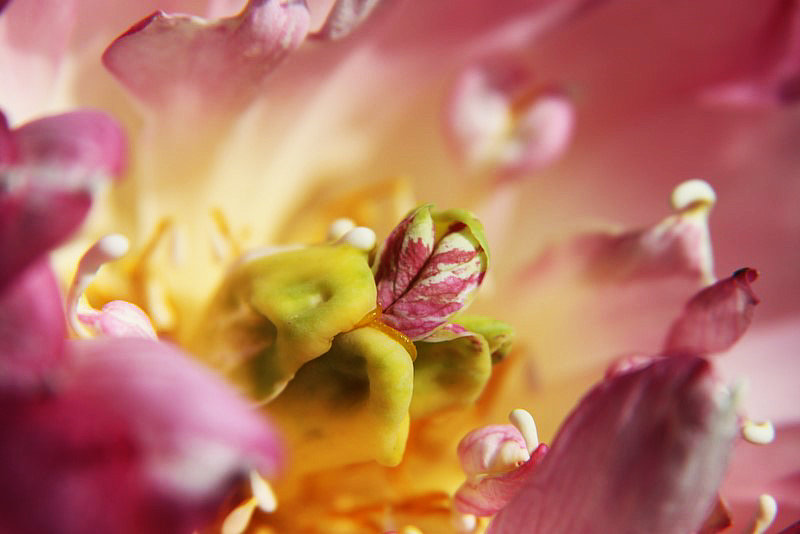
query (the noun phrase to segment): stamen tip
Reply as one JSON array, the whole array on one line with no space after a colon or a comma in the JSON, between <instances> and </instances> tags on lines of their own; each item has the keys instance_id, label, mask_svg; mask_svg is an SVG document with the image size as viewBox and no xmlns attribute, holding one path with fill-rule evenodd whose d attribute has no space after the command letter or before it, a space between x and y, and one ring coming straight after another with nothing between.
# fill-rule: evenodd
<instances>
[{"instance_id":1,"label":"stamen tip","mask_svg":"<svg viewBox=\"0 0 800 534\"><path fill-rule=\"evenodd\" d=\"M338 218L331 223L328 230L328 240L333 241L337 241L343 237L350 231L357 227L356 226L355 222L348 218Z\"/></svg>"},{"instance_id":2,"label":"stamen tip","mask_svg":"<svg viewBox=\"0 0 800 534\"><path fill-rule=\"evenodd\" d=\"M130 247L130 243L127 237L121 234L109 234L100 239L97 244L100 249L107 257L117 259L123 257L128 251Z\"/></svg>"},{"instance_id":3,"label":"stamen tip","mask_svg":"<svg viewBox=\"0 0 800 534\"><path fill-rule=\"evenodd\" d=\"M339 242L350 245L364 251L370 251L375 246L376 240L375 232L369 228L365 227L355 227L346 233L344 236L340 238Z\"/></svg>"},{"instance_id":4,"label":"stamen tip","mask_svg":"<svg viewBox=\"0 0 800 534\"><path fill-rule=\"evenodd\" d=\"M771 443L775 437L775 430L773 424L769 421L765 421L760 423L756 423L751 421L747 421L742 425L741 432L743 437L749 442L754 444L763 445Z\"/></svg>"},{"instance_id":5,"label":"stamen tip","mask_svg":"<svg viewBox=\"0 0 800 534\"><path fill-rule=\"evenodd\" d=\"M677 211L682 211L695 206L702 206L708 209L714 205L716 201L716 193L709 183L700 179L691 179L680 184L673 190L670 201L673 209Z\"/></svg>"}]
</instances>

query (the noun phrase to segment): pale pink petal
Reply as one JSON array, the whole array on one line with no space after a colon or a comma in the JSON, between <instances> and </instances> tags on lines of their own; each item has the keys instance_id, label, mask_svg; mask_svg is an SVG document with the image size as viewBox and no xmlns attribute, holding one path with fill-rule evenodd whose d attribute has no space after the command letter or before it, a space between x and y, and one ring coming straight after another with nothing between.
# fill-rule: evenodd
<instances>
[{"instance_id":1,"label":"pale pink petal","mask_svg":"<svg viewBox=\"0 0 800 534\"><path fill-rule=\"evenodd\" d=\"M699 357L661 359L647 367L603 381L585 397L563 425L547 454L513 500L492 521L489 531L494 534L528 532L558 533L621 532L651 532L683 534L698 529L711 510L724 474L737 425L732 399L711 376L709 363Z\"/></svg>"},{"instance_id":2,"label":"pale pink petal","mask_svg":"<svg viewBox=\"0 0 800 534\"><path fill-rule=\"evenodd\" d=\"M148 316L137 306L125 301L116 300L108 303L98 312L78 313L80 321L90 326L100 334L110 337L135 337L156 340L157 335Z\"/></svg>"},{"instance_id":3,"label":"pale pink petal","mask_svg":"<svg viewBox=\"0 0 800 534\"><path fill-rule=\"evenodd\" d=\"M460 487L454 496L454 506L462 513L480 516L489 516L495 514L507 505L524 486L542 460L549 449L546 444L540 444L533 452L529 460L513 471L499 475L493 475L473 480L469 480Z\"/></svg>"},{"instance_id":4,"label":"pale pink petal","mask_svg":"<svg viewBox=\"0 0 800 534\"><path fill-rule=\"evenodd\" d=\"M68 42L75 23L76 0L67 0L52 2L31 2L23 0L15 0L8 3L0 16L0 72L4 73L0 82L0 101L15 121L25 120L40 113L43 108L51 105L62 63L68 52Z\"/></svg>"},{"instance_id":5,"label":"pale pink petal","mask_svg":"<svg viewBox=\"0 0 800 534\"><path fill-rule=\"evenodd\" d=\"M749 285L758 277L756 270L745 268L738 271L728 278L714 284L695 295L687 304L682 314L673 324L667 336L664 348L665 353L676 353L702 355L725 351L733 345L745 332L751 323L755 305L760 302Z\"/></svg>"},{"instance_id":6,"label":"pale pink petal","mask_svg":"<svg viewBox=\"0 0 800 534\"><path fill-rule=\"evenodd\" d=\"M528 338L532 348L531 369L537 380L560 380L593 364L603 366L620 357L635 354L656 354L661 351L669 325L680 313L687 300L698 291L711 276L712 259L705 208L695 207L679 211L650 226L626 231L597 231L581 233L546 248L517 274L498 278L498 293L503 295L502 312L518 318L517 331ZM519 235L519 230L512 228L513 235Z\"/></svg>"},{"instance_id":7,"label":"pale pink petal","mask_svg":"<svg viewBox=\"0 0 800 534\"><path fill-rule=\"evenodd\" d=\"M370 17L378 6L382 4L382 0L336 0L324 24L318 31L314 33L315 37L328 40L336 40L347 36Z\"/></svg>"},{"instance_id":8,"label":"pale pink petal","mask_svg":"<svg viewBox=\"0 0 800 534\"><path fill-rule=\"evenodd\" d=\"M730 469L722 488L722 496L730 505L735 529L734 532L744 532L755 516L758 508L758 497L762 494L770 494L778 503L778 514L772 527L768 532L778 532L792 524L800 515L800 462L797 457L800 446L800 426L796 419L793 423L776 427L775 441L767 445L754 445L743 440L739 441L734 450Z\"/></svg>"},{"instance_id":9,"label":"pale pink petal","mask_svg":"<svg viewBox=\"0 0 800 534\"><path fill-rule=\"evenodd\" d=\"M59 287L51 270L44 262L33 265L15 278L12 284L0 292L0 389L13 388L33 388L43 385L47 376L60 363L66 329Z\"/></svg>"},{"instance_id":10,"label":"pale pink petal","mask_svg":"<svg viewBox=\"0 0 800 534\"><path fill-rule=\"evenodd\" d=\"M468 478L476 475L487 474L495 470L494 468L503 453L502 449L507 449L511 456L518 456L517 451L524 453L524 461L528 460L527 446L523 437L517 428L511 424L485 426L470 432L458 443L457 451L462 469Z\"/></svg>"},{"instance_id":11,"label":"pale pink petal","mask_svg":"<svg viewBox=\"0 0 800 534\"><path fill-rule=\"evenodd\" d=\"M121 128L103 112L79 111L40 119L26 124L17 129L0 135L3 157L0 161L0 288L11 281L14 275L71 234L83 220L91 204L91 191L101 182L120 172L125 161L125 143Z\"/></svg>"},{"instance_id":12,"label":"pale pink petal","mask_svg":"<svg viewBox=\"0 0 800 534\"><path fill-rule=\"evenodd\" d=\"M715 364L728 383L744 382L745 386L741 401L742 409L746 416L754 421L770 420L777 424L787 424L800 419L800 390L797 379L800 374L800 359L797 354L800 343L800 322L796 317L786 320L765 320L759 311L754 325L743 338L726 353L724 358L719 358Z\"/></svg>"},{"instance_id":13,"label":"pale pink petal","mask_svg":"<svg viewBox=\"0 0 800 534\"><path fill-rule=\"evenodd\" d=\"M69 361L60 380L53 382L50 393L31 400L2 395L0 450L3 458L15 460L0 463L4 483L0 495L0 530L27 533L39 532L62 533L72 532L159 533L191 532L213 518L222 502L251 469L273 474L281 455L275 435L264 418L218 379L166 344L133 338L68 342Z\"/></svg>"},{"instance_id":14,"label":"pale pink petal","mask_svg":"<svg viewBox=\"0 0 800 534\"><path fill-rule=\"evenodd\" d=\"M574 110L569 98L561 92L545 86L536 78L528 65L516 58L491 58L468 66L458 77L451 92L445 115L445 129L452 146L467 166L490 171L502 177L509 178L531 173L552 162L563 154L571 139L575 117Z\"/></svg>"},{"instance_id":15,"label":"pale pink petal","mask_svg":"<svg viewBox=\"0 0 800 534\"><path fill-rule=\"evenodd\" d=\"M103 63L134 95L162 111L194 113L209 114L246 104L262 90L265 78L288 54L302 43L308 30L309 16L305 3L299 0L251 0L238 16L211 21L194 16L178 14L173 15L158 11L135 25L110 45L103 56Z\"/></svg>"}]
</instances>

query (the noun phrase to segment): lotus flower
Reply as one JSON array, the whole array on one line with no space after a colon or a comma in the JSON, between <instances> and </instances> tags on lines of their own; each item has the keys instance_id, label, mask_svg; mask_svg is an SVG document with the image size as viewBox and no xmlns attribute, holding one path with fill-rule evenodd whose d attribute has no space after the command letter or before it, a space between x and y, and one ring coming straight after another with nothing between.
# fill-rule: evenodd
<instances>
[{"instance_id":1,"label":"lotus flower","mask_svg":"<svg viewBox=\"0 0 800 534\"><path fill-rule=\"evenodd\" d=\"M3 502L12 530L125 531L109 522L79 525L61 491L110 514L97 520L118 521L129 513L157 521L151 507L172 501L162 528L187 532L204 522L231 534L247 528L294 532L442 532L486 528L485 520L451 522L453 498L463 480L456 445L469 431L489 425L497 448L476 440L469 472L485 481L526 480L494 492L497 525L519 525L544 476L575 465L587 444L568 436L595 436L610 459L626 444L637 450L642 478L676 473L657 489L621 485L617 495L631 507L613 528L659 528L669 506L687 511L675 528L704 523L778 532L796 520L800 510L795 457L799 398L795 382L798 216L796 123L800 10L796 1L632 3L619 0L384 2L377 0L26 1L0 1L0 99L6 118L0 122L0 289L2 302L0 385L18 409L4 413L19 439L4 437L4 480L22 479L5 450L25 451L25 472L43 472L41 460L68 429L77 444L109 444L76 423L60 429L49 417L118 391L138 406L157 406L164 397L135 379L162 358L182 397L170 410L141 415L144 428L174 428L163 440L147 441L132 427L112 428L153 455L101 466L73 484L93 491L69 492L73 479L57 468L46 493L34 479L22 480L25 499ZM693 432L669 434L685 458L640 448L656 412L669 421L691 421ZM279 506L259 479L238 480L250 465L268 472L276 459L268 417L289 445L287 470L272 482ZM603 487L561 483L552 490L560 503L585 495L578 522L614 499ZM735 409L743 436L729 457L729 406L711 394L717 384L744 380ZM532 410L547 451L531 448L523 431L498 424L516 406ZM220 466L203 485L177 468L162 470L161 454ZM226 445L230 463L174 443L187 436ZM608 405L622 398L642 399L628 434ZM111 507L94 506L101 492L129 476L138 482ZM187 407L203 396L221 400L205 427ZM97 428L106 428L129 403L93 406ZM757 266L759 309L752 317L751 269L719 282L715 276ZM721 288L738 299L709 313L707 288ZM685 490L698 475L680 459L708 464L707 486ZM41 523L24 524L33 507L46 510ZM245 404L218 381L227 381L252 401ZM39 398L30 391L49 391L57 374L55 397ZM649 364L651 356L667 353L682 356ZM728 466L717 506L714 494ZM713 328L737 317L735 328ZM649 397L641 384L659 384Z\"/></svg>"}]
</instances>

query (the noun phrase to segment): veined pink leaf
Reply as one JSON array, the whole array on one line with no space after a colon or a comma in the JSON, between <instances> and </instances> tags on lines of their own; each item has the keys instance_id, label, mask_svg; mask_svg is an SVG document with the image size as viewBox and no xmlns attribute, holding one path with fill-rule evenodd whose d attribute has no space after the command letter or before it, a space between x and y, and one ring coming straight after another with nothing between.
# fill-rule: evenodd
<instances>
[{"instance_id":1,"label":"veined pink leaf","mask_svg":"<svg viewBox=\"0 0 800 534\"><path fill-rule=\"evenodd\" d=\"M415 340L422 339L446 323L449 318L464 307L482 281L488 264L488 252L480 223L468 212L456 210L440 212L432 211L431 206L424 206L412 212L390 235L378 251L373 267L378 291L378 305L382 309L384 322Z\"/></svg>"}]
</instances>

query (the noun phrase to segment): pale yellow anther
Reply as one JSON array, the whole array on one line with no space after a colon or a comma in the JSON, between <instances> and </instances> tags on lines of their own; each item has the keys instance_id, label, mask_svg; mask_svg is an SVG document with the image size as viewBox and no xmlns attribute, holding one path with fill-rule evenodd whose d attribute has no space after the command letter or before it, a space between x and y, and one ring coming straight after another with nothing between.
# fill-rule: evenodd
<instances>
[{"instance_id":1,"label":"pale yellow anther","mask_svg":"<svg viewBox=\"0 0 800 534\"><path fill-rule=\"evenodd\" d=\"M269 483L255 471L250 471L250 478L251 490L256 501L259 509L266 513L273 513L277 508L277 499Z\"/></svg>"},{"instance_id":2,"label":"pale yellow anther","mask_svg":"<svg viewBox=\"0 0 800 534\"><path fill-rule=\"evenodd\" d=\"M478 521L476 516L472 514L464 514L453 508L451 523L458 534L472 534L476 529L478 525Z\"/></svg>"},{"instance_id":3,"label":"pale yellow anther","mask_svg":"<svg viewBox=\"0 0 800 534\"><path fill-rule=\"evenodd\" d=\"M374 231L366 227L355 227L343 235L337 242L350 245L360 250L369 251L376 245L376 236Z\"/></svg>"},{"instance_id":4,"label":"pale yellow anther","mask_svg":"<svg viewBox=\"0 0 800 534\"><path fill-rule=\"evenodd\" d=\"M402 528L400 532L402 534L423 534L422 530L415 526L411 525L407 525Z\"/></svg>"},{"instance_id":5,"label":"pale yellow anther","mask_svg":"<svg viewBox=\"0 0 800 534\"><path fill-rule=\"evenodd\" d=\"M92 311L87 302L82 302L85 292L100 268L106 263L120 259L129 251L129 240L122 234L110 234L100 239L82 255L67 295L66 310L67 320L71 330L77 335L84 338L93 337L91 332L82 325L78 317L81 308Z\"/></svg>"},{"instance_id":6,"label":"pale yellow anther","mask_svg":"<svg viewBox=\"0 0 800 534\"><path fill-rule=\"evenodd\" d=\"M763 534L771 525L777 516L778 506L776 501L770 494L762 494L758 500L759 508L753 523L751 530L751 534Z\"/></svg>"},{"instance_id":7,"label":"pale yellow anther","mask_svg":"<svg viewBox=\"0 0 800 534\"><path fill-rule=\"evenodd\" d=\"M339 218L332 222L329 228L327 237L329 241L337 241L350 231L356 227L355 222L348 218Z\"/></svg>"},{"instance_id":8,"label":"pale yellow anther","mask_svg":"<svg viewBox=\"0 0 800 534\"><path fill-rule=\"evenodd\" d=\"M703 180L697 179L692 179L679 184L673 191L671 197L671 205L674 210L681 211L691 208L698 207L702 207L706 209L710 209L716 201L716 195L710 184Z\"/></svg>"},{"instance_id":9,"label":"pale yellow anther","mask_svg":"<svg viewBox=\"0 0 800 534\"><path fill-rule=\"evenodd\" d=\"M534 420L530 413L523 409L513 409L509 415L509 420L512 425L518 429L526 443L528 454L532 453L539 445L538 434Z\"/></svg>"},{"instance_id":10,"label":"pale yellow anther","mask_svg":"<svg viewBox=\"0 0 800 534\"><path fill-rule=\"evenodd\" d=\"M770 421L766 421L758 423L747 420L742 424L741 431L742 437L751 443L761 445L769 444L775 439L775 430L773 425Z\"/></svg>"},{"instance_id":11,"label":"pale yellow anther","mask_svg":"<svg viewBox=\"0 0 800 534\"><path fill-rule=\"evenodd\" d=\"M254 497L249 499L231 511L225 519L221 527L221 534L242 534L247 529L257 504L257 499Z\"/></svg>"}]
</instances>

